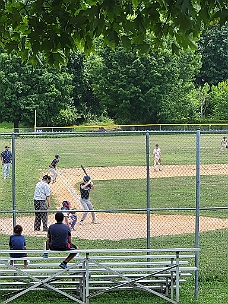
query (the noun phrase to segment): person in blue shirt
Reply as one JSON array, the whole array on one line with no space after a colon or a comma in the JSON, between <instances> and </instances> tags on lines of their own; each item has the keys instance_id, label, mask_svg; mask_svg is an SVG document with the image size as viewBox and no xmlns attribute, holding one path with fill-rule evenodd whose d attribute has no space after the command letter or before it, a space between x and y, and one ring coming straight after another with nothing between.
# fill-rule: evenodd
<instances>
[{"instance_id":1,"label":"person in blue shirt","mask_svg":"<svg viewBox=\"0 0 228 304\"><path fill-rule=\"evenodd\" d=\"M4 179L10 178L9 177L10 169L10 165L12 161L12 154L10 150L9 152L9 147L7 146L5 146L5 152L4 150L1 154L1 159L3 167Z\"/></svg>"},{"instance_id":2,"label":"person in blue shirt","mask_svg":"<svg viewBox=\"0 0 228 304\"><path fill-rule=\"evenodd\" d=\"M78 249L78 247L71 243L71 231L69 226L63 223L64 216L62 212L56 212L55 217L56 223L49 226L47 236L46 249L61 251L71 250ZM67 257L59 266L64 269L67 268L67 263L72 260L75 256L77 254L73 253L70 253Z\"/></svg>"},{"instance_id":3,"label":"person in blue shirt","mask_svg":"<svg viewBox=\"0 0 228 304\"><path fill-rule=\"evenodd\" d=\"M10 236L9 243L10 250L25 250L26 248L26 242L25 238L22 234L23 229L21 225L16 225L14 228L14 234ZM27 257L27 253L10 253L10 257L13 258L18 258ZM28 265L28 261L26 260L24 260L24 266L26 266ZM10 265L14 265L13 260L10 260Z\"/></svg>"}]
</instances>

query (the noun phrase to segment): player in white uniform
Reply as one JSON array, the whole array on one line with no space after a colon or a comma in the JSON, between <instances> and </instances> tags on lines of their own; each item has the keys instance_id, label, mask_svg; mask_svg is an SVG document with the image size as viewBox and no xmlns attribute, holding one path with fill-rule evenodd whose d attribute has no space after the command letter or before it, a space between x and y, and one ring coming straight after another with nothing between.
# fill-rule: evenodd
<instances>
[{"instance_id":1,"label":"player in white uniform","mask_svg":"<svg viewBox=\"0 0 228 304\"><path fill-rule=\"evenodd\" d=\"M158 164L159 170L160 172L161 170L161 151L158 144L156 144L155 147L154 151L153 149L154 161L154 171L156 171L156 164Z\"/></svg>"},{"instance_id":2,"label":"player in white uniform","mask_svg":"<svg viewBox=\"0 0 228 304\"><path fill-rule=\"evenodd\" d=\"M226 137L223 137L221 141L221 145L220 150L221 153L224 149L225 148L227 148L228 146L227 140Z\"/></svg>"}]
</instances>

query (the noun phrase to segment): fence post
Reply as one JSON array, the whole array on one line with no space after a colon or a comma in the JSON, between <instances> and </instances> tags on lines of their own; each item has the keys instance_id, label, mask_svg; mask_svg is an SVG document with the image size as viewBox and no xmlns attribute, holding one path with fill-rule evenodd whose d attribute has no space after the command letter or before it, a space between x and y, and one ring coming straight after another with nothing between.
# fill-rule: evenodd
<instances>
[{"instance_id":1,"label":"fence post","mask_svg":"<svg viewBox=\"0 0 228 304\"><path fill-rule=\"evenodd\" d=\"M149 146L149 133L147 130L146 135L146 161L147 179L147 249L150 249L150 163Z\"/></svg>"},{"instance_id":2,"label":"fence post","mask_svg":"<svg viewBox=\"0 0 228 304\"><path fill-rule=\"evenodd\" d=\"M15 160L16 162L15 155L15 135L13 132L12 137L12 170L12 200L13 218L13 228L16 224L16 172L15 167L16 169Z\"/></svg>"},{"instance_id":3,"label":"fence post","mask_svg":"<svg viewBox=\"0 0 228 304\"><path fill-rule=\"evenodd\" d=\"M199 229L200 209L200 129L197 129L196 138L196 210L195 229L195 247L198 248L199 248ZM198 272L199 262L199 252L197 251L195 255L195 265L197 269L195 272L195 298L198 299L198 278L199 270Z\"/></svg>"}]
</instances>

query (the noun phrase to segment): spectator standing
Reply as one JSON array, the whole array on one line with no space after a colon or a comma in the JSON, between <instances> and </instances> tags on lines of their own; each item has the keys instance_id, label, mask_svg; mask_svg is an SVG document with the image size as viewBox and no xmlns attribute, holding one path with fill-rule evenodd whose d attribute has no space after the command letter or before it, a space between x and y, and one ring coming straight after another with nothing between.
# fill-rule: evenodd
<instances>
[{"instance_id":1,"label":"spectator standing","mask_svg":"<svg viewBox=\"0 0 228 304\"><path fill-rule=\"evenodd\" d=\"M57 165L60 160L60 155L58 154L56 154L55 157L49 166L49 169L51 172L53 174L51 178L52 178L52 183L55 183L56 182L57 174Z\"/></svg>"},{"instance_id":2,"label":"spectator standing","mask_svg":"<svg viewBox=\"0 0 228 304\"><path fill-rule=\"evenodd\" d=\"M85 177L84 175L83 181L80 185L80 190L81 196L80 201L83 207L86 212L84 212L82 217L80 221L80 224L83 225L85 219L88 213L87 211L90 210L94 210L93 206L89 198L90 191L91 189L94 190L94 186L91 180L90 176L86 175ZM96 224L96 217L94 212L93 211L91 212L92 218L92 223Z\"/></svg>"},{"instance_id":3,"label":"spectator standing","mask_svg":"<svg viewBox=\"0 0 228 304\"><path fill-rule=\"evenodd\" d=\"M78 247L71 243L71 232L70 227L63 223L64 216L62 212L56 212L55 217L56 223L51 225L50 226L48 230L47 236L46 249L49 250L57 250L61 251L78 249ZM71 252L68 256L59 266L64 269L67 268L67 263L74 258L76 254Z\"/></svg>"},{"instance_id":4,"label":"spectator standing","mask_svg":"<svg viewBox=\"0 0 228 304\"><path fill-rule=\"evenodd\" d=\"M22 234L23 229L21 225L16 225L14 228L14 234L10 236L9 243L10 250L25 250L26 248L26 242L25 238ZM10 253L10 257L13 258L18 258L27 257L27 253ZM24 266L26 266L28 265L28 261L26 260L24 260ZM14 265L13 260L10 260L10 265Z\"/></svg>"},{"instance_id":5,"label":"spectator standing","mask_svg":"<svg viewBox=\"0 0 228 304\"><path fill-rule=\"evenodd\" d=\"M158 144L156 144L154 150L153 149L154 161L154 171L156 171L156 164L158 164L159 170L160 172L161 170L161 151Z\"/></svg>"},{"instance_id":6,"label":"spectator standing","mask_svg":"<svg viewBox=\"0 0 228 304\"><path fill-rule=\"evenodd\" d=\"M9 146L5 146L5 152L4 150L1 154L1 159L3 167L4 179L7 179L9 177L10 169L10 165L12 161L12 154L10 150L9 152Z\"/></svg>"},{"instance_id":7,"label":"spectator standing","mask_svg":"<svg viewBox=\"0 0 228 304\"><path fill-rule=\"evenodd\" d=\"M47 175L44 175L42 181L38 182L36 185L34 193L34 209L38 211L35 212L34 231L40 231L41 223L42 221L43 227L43 231L48 231L48 227L47 224L48 220L48 216L47 209L50 208L50 187L51 177Z\"/></svg>"}]
</instances>

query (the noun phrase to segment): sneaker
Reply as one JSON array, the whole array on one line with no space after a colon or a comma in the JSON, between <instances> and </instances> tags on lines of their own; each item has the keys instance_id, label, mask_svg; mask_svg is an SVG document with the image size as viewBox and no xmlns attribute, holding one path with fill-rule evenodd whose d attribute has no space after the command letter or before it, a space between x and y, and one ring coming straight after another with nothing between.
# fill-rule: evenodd
<instances>
[{"instance_id":1,"label":"sneaker","mask_svg":"<svg viewBox=\"0 0 228 304\"><path fill-rule=\"evenodd\" d=\"M97 221L96 220L92 220L93 225L94 224L97 224Z\"/></svg>"},{"instance_id":2,"label":"sneaker","mask_svg":"<svg viewBox=\"0 0 228 304\"><path fill-rule=\"evenodd\" d=\"M66 269L67 268L67 264L63 262L60 262L62 263L58 266L61 267L62 269Z\"/></svg>"},{"instance_id":3,"label":"sneaker","mask_svg":"<svg viewBox=\"0 0 228 304\"><path fill-rule=\"evenodd\" d=\"M161 167L160 169L159 167L159 171L162 171Z\"/></svg>"},{"instance_id":4,"label":"sneaker","mask_svg":"<svg viewBox=\"0 0 228 304\"><path fill-rule=\"evenodd\" d=\"M82 221L80 221L79 224L82 225L85 223Z\"/></svg>"},{"instance_id":5,"label":"sneaker","mask_svg":"<svg viewBox=\"0 0 228 304\"><path fill-rule=\"evenodd\" d=\"M43 253L42 257L44 258L48 258L48 253Z\"/></svg>"},{"instance_id":6,"label":"sneaker","mask_svg":"<svg viewBox=\"0 0 228 304\"><path fill-rule=\"evenodd\" d=\"M29 259L28 261L27 259L27 263L24 263L24 267L27 267L30 263Z\"/></svg>"}]
</instances>

